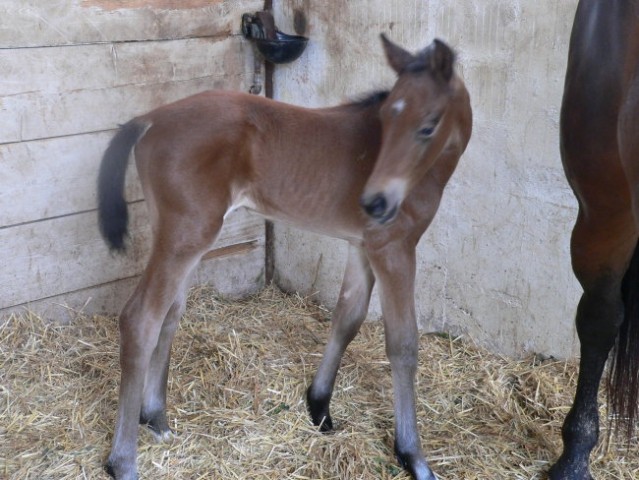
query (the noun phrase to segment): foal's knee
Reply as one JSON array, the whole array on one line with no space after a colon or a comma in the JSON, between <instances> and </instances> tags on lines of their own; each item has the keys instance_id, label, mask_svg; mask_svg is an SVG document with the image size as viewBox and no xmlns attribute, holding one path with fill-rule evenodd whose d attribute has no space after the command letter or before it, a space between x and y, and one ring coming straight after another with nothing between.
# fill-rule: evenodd
<instances>
[{"instance_id":1,"label":"foal's knee","mask_svg":"<svg viewBox=\"0 0 639 480\"><path fill-rule=\"evenodd\" d=\"M386 355L390 362L393 369L407 370L413 372L416 370L418 357L418 344L417 335L401 339L401 341L386 341Z\"/></svg>"}]
</instances>

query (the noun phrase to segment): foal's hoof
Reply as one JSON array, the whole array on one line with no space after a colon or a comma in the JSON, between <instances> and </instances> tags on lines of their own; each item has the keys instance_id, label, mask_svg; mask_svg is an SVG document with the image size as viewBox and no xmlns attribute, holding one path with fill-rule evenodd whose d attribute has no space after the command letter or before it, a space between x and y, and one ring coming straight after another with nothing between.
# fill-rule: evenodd
<instances>
[{"instance_id":1,"label":"foal's hoof","mask_svg":"<svg viewBox=\"0 0 639 480\"><path fill-rule=\"evenodd\" d=\"M160 431L156 429L150 425L147 425L157 443L168 443L172 441L177 436L173 430L169 429Z\"/></svg>"},{"instance_id":2,"label":"foal's hoof","mask_svg":"<svg viewBox=\"0 0 639 480\"><path fill-rule=\"evenodd\" d=\"M314 399L311 393L311 387L309 387L307 391L307 407L313 423L316 426L318 426L320 431L324 433L329 432L333 430L333 423L329 411L329 405L330 399Z\"/></svg>"},{"instance_id":3,"label":"foal's hoof","mask_svg":"<svg viewBox=\"0 0 639 480\"><path fill-rule=\"evenodd\" d=\"M132 472L130 469L122 469L118 464L118 462L111 461L110 458L104 465L104 469L107 474L112 478L116 480L138 480L137 472L133 468Z\"/></svg>"},{"instance_id":4,"label":"foal's hoof","mask_svg":"<svg viewBox=\"0 0 639 480\"><path fill-rule=\"evenodd\" d=\"M395 444L395 453L398 460L402 467L410 473L415 480L437 480L437 478L429 467L426 461L421 454L407 453L401 451Z\"/></svg>"},{"instance_id":5,"label":"foal's hoof","mask_svg":"<svg viewBox=\"0 0 639 480\"><path fill-rule=\"evenodd\" d=\"M151 431L157 443L169 442L176 436L173 430L168 426L168 422L165 414L161 413L154 415L140 415L140 424L146 426Z\"/></svg>"},{"instance_id":6,"label":"foal's hoof","mask_svg":"<svg viewBox=\"0 0 639 480\"><path fill-rule=\"evenodd\" d=\"M109 462L108 462L104 464L104 469L107 474L112 478L115 479L116 477L115 471L114 470L112 466Z\"/></svg>"}]
</instances>

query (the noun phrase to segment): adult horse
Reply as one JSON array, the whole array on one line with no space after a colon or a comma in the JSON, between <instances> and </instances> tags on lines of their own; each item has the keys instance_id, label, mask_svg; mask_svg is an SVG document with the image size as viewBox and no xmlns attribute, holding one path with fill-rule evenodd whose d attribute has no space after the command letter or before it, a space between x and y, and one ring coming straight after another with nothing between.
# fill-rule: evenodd
<instances>
[{"instance_id":1,"label":"adult horse","mask_svg":"<svg viewBox=\"0 0 639 480\"><path fill-rule=\"evenodd\" d=\"M581 346L580 370L574 403L565 421L562 432L564 452L549 473L552 480L590 480L589 456L598 439L597 392L607 358L612 349L608 390L609 404L616 427L623 427L629 440L637 413L639 360L639 256L637 249L639 225L639 3L635 0L581 0L578 5L572 31L561 116L561 153L566 174L579 203L578 217L572 233L571 252L573 269L584 291L577 310L576 324Z\"/></svg>"},{"instance_id":2,"label":"adult horse","mask_svg":"<svg viewBox=\"0 0 639 480\"><path fill-rule=\"evenodd\" d=\"M171 344L184 306L186 279L205 253L211 249L228 212L243 205L266 216L347 240L351 246L326 352L306 396L313 422L323 430L332 429L329 404L337 371L345 349L365 318L374 281L380 284L387 354L391 365L396 423L395 449L400 462L419 480L435 479L423 455L416 420L414 390L418 343L414 301L415 247L435 215L446 184L470 138L472 118L468 92L454 70L454 53L438 39L415 56L382 37L388 63L399 75L392 90L352 104L313 110L287 105L258 97L232 92L205 92L157 109L122 126L107 148L100 169L98 187L100 228L111 249L122 250L127 229L127 206L123 196L124 173L132 150L150 215L154 239L148 265L119 319L121 378L117 419L107 471L118 480L135 480L138 422L145 424L160 438L171 435L166 416L166 387Z\"/></svg>"}]
</instances>

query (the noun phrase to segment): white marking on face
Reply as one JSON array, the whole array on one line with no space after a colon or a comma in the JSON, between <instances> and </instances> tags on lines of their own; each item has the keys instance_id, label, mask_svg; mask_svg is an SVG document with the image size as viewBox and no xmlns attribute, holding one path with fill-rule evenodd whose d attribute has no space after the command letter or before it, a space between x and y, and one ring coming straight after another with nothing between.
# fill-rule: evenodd
<instances>
[{"instance_id":1,"label":"white marking on face","mask_svg":"<svg viewBox=\"0 0 639 480\"><path fill-rule=\"evenodd\" d=\"M406 106L406 102L403 98L394 102L391 107L393 114L397 116L403 112Z\"/></svg>"},{"instance_id":2,"label":"white marking on face","mask_svg":"<svg viewBox=\"0 0 639 480\"><path fill-rule=\"evenodd\" d=\"M450 134L447 141L442 150L443 152L448 151L459 148L462 144L461 133L458 129L453 129Z\"/></svg>"},{"instance_id":3,"label":"white marking on face","mask_svg":"<svg viewBox=\"0 0 639 480\"><path fill-rule=\"evenodd\" d=\"M396 203L400 203L404 200L408 186L408 182L406 179L398 178L393 178L388 182L386 190L386 195L390 201L395 201Z\"/></svg>"}]
</instances>

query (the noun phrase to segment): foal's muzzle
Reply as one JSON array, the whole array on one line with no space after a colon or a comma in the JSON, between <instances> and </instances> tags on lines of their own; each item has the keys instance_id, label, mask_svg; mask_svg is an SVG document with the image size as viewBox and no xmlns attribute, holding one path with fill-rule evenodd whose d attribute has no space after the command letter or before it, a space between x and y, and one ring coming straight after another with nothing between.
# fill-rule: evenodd
<instances>
[{"instance_id":1,"label":"foal's muzzle","mask_svg":"<svg viewBox=\"0 0 639 480\"><path fill-rule=\"evenodd\" d=\"M390 205L386 197L383 193L378 193L370 197L363 196L361 200L361 205L367 214L372 218L382 224L383 224L393 219L396 215L398 209L397 205Z\"/></svg>"}]
</instances>

